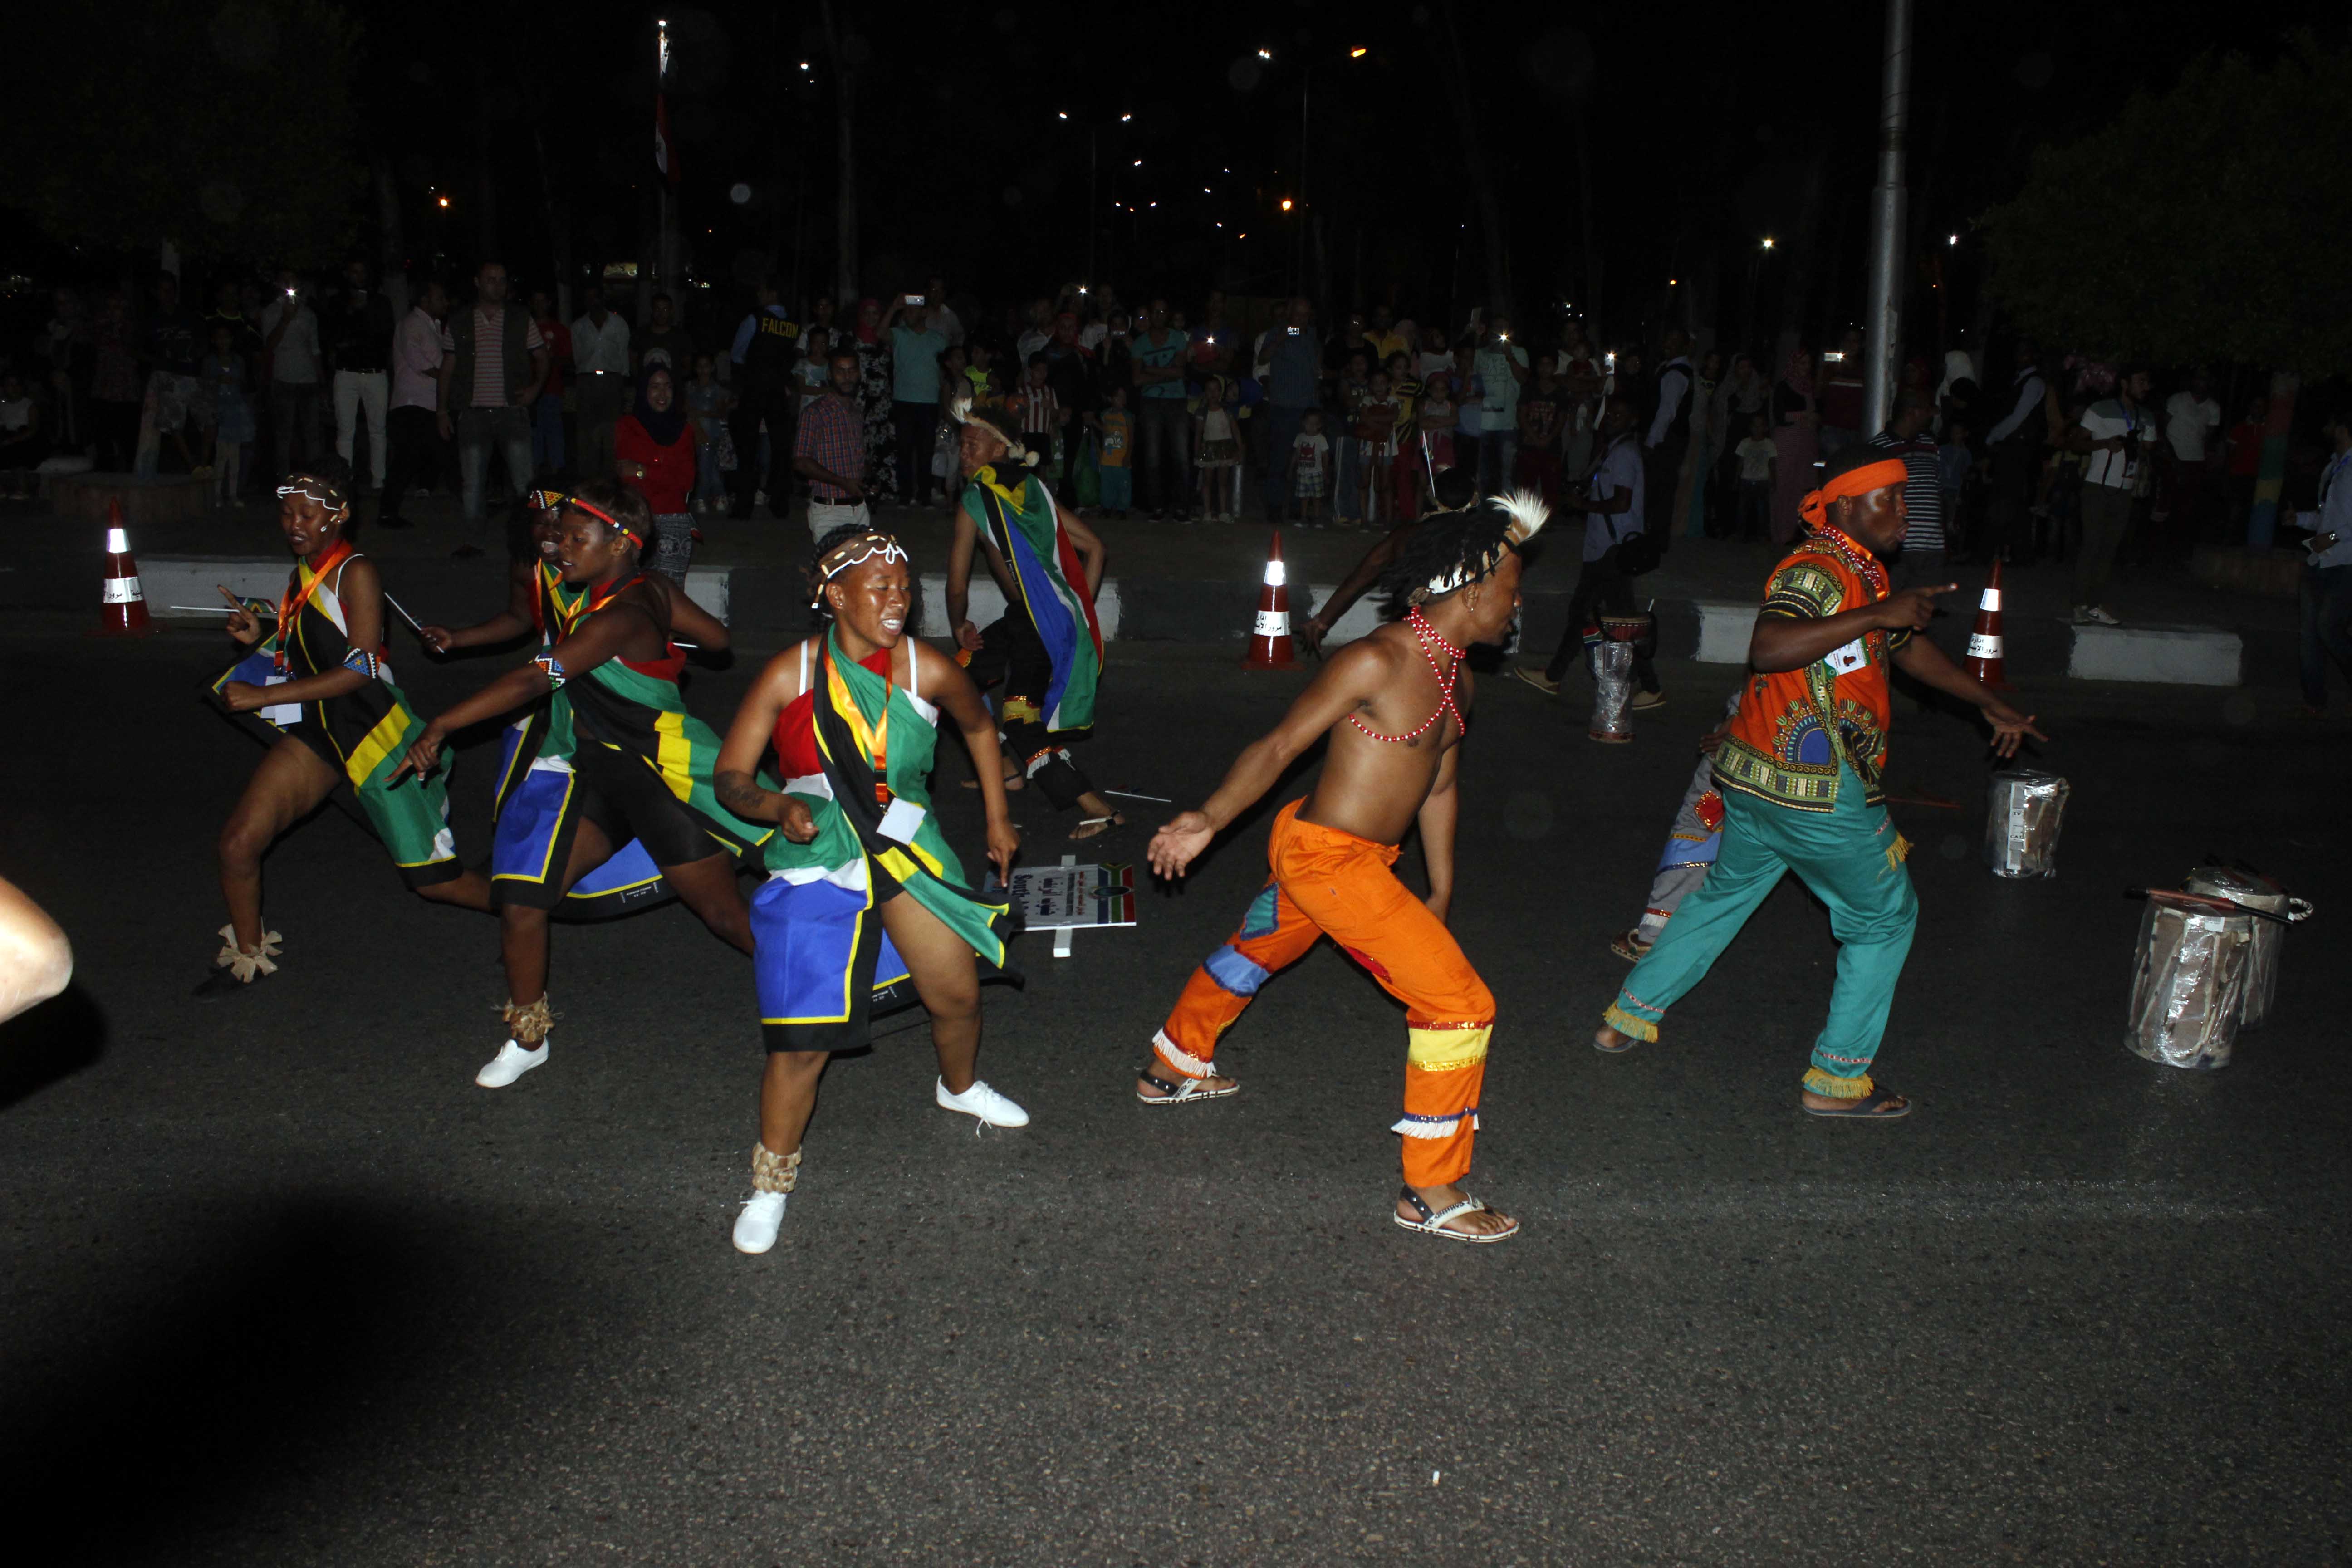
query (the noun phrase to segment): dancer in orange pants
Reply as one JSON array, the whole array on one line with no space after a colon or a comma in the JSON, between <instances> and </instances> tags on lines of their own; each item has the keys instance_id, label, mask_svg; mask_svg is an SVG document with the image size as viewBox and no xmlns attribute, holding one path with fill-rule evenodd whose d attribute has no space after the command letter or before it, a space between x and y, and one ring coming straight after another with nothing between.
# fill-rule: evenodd
<instances>
[{"instance_id":1,"label":"dancer in orange pants","mask_svg":"<svg viewBox=\"0 0 2352 1568\"><path fill-rule=\"evenodd\" d=\"M1276 784L1290 762L1328 736L1328 761L1310 795L1278 813L1269 841L1272 879L1250 906L1238 932L1194 973L1136 1083L1138 1100L1159 1109L1226 1097L1241 1087L1213 1068L1215 1044L1266 979L1328 933L1408 1008L1409 1047L1402 1121L1404 1183L1391 1213L1402 1227L1454 1240L1494 1243L1517 1233L1518 1222L1471 1196L1461 1185L1469 1170L1495 1002L1444 925L1453 892L1457 763L1472 695L1465 649L1505 637L1517 606L1521 547L1546 518L1540 503L1524 494L1463 511L1437 511L1404 538L1384 579L1397 619L1334 654L1276 729L1244 750L1204 805L1171 820L1147 851L1160 875L1178 878L1223 827ZM1391 872L1403 836L1419 830L1431 890L1418 899Z\"/></svg>"},{"instance_id":2,"label":"dancer in orange pants","mask_svg":"<svg viewBox=\"0 0 2352 1568\"><path fill-rule=\"evenodd\" d=\"M1403 1135L1403 1177L1409 1187L1433 1188L1459 1183L1470 1169L1478 1097L1495 1012L1494 998L1441 920L1391 871L1400 848L1298 819L1302 801L1293 801L1278 814L1268 847L1273 876L1245 912L1239 931L1195 971L1154 1045L1160 1059L1186 1079L1210 1078L1215 1044L1272 974L1300 958L1327 933L1407 1008L1409 1036L1403 1118L1391 1130Z\"/></svg>"}]
</instances>

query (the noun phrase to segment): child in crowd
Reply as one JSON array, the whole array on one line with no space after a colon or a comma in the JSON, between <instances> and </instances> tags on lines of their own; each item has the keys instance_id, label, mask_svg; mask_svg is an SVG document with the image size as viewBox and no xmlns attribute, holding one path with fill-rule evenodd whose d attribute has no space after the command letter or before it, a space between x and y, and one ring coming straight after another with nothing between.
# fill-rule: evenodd
<instances>
[{"instance_id":1,"label":"child in crowd","mask_svg":"<svg viewBox=\"0 0 2352 1568\"><path fill-rule=\"evenodd\" d=\"M1333 513L1336 527L1352 527L1360 517L1360 495L1365 455L1362 444L1354 434L1361 404L1368 394L1370 356L1363 350L1349 352L1335 384L1334 396L1339 414L1337 429L1338 451Z\"/></svg>"},{"instance_id":2,"label":"child in crowd","mask_svg":"<svg viewBox=\"0 0 2352 1568\"><path fill-rule=\"evenodd\" d=\"M1058 477L1057 456L1054 439L1061 425L1058 395L1048 383L1049 364L1042 352L1031 353L1027 363L1027 381L1018 398L1024 444L1041 455L1037 469L1040 479L1051 486Z\"/></svg>"},{"instance_id":3,"label":"child in crowd","mask_svg":"<svg viewBox=\"0 0 2352 1568\"><path fill-rule=\"evenodd\" d=\"M1354 430L1362 451L1360 516L1367 526L1383 528L1391 524L1393 504L1391 489L1391 470L1400 405L1392 394L1389 376L1384 369L1371 372L1364 396L1359 405Z\"/></svg>"},{"instance_id":4,"label":"child in crowd","mask_svg":"<svg viewBox=\"0 0 2352 1568\"><path fill-rule=\"evenodd\" d=\"M1133 506L1130 458L1133 443L1133 421L1128 406L1129 390L1121 384L1111 387L1107 405L1098 413L1087 417L1098 438L1098 506L1104 513L1123 520Z\"/></svg>"},{"instance_id":5,"label":"child in crowd","mask_svg":"<svg viewBox=\"0 0 2352 1568\"><path fill-rule=\"evenodd\" d=\"M1228 403L1228 388L1224 378L1212 374L1204 382L1199 410L1194 418L1197 465L1201 475L1201 497L1205 522L1238 521L1229 510L1231 487L1241 465L1242 450L1237 424Z\"/></svg>"},{"instance_id":6,"label":"child in crowd","mask_svg":"<svg viewBox=\"0 0 2352 1568\"><path fill-rule=\"evenodd\" d=\"M1549 505L1556 505L1560 473L1559 450L1565 408L1561 388L1549 355L1536 374L1532 387L1522 395L1518 409L1519 444L1516 462L1516 484L1534 490Z\"/></svg>"},{"instance_id":7,"label":"child in crowd","mask_svg":"<svg viewBox=\"0 0 2352 1568\"><path fill-rule=\"evenodd\" d=\"M824 393L829 375L830 330L821 326L812 326L802 334L802 356L794 366L796 384L794 389L800 409Z\"/></svg>"},{"instance_id":8,"label":"child in crowd","mask_svg":"<svg viewBox=\"0 0 2352 1568\"><path fill-rule=\"evenodd\" d=\"M37 497L38 475L36 471L45 454L37 409L21 377L12 374L0 381L0 500L31 500Z\"/></svg>"},{"instance_id":9,"label":"child in crowd","mask_svg":"<svg viewBox=\"0 0 2352 1568\"><path fill-rule=\"evenodd\" d=\"M1323 418L1319 410L1310 409L1302 416L1300 432L1294 437L1289 457L1290 493L1298 503L1302 526L1313 528L1322 525L1325 496L1329 492L1330 445L1323 430Z\"/></svg>"},{"instance_id":10,"label":"child in crowd","mask_svg":"<svg viewBox=\"0 0 2352 1568\"><path fill-rule=\"evenodd\" d=\"M983 339L971 339L968 346L969 362L964 374L975 405L1003 405L1004 392L1000 374L993 367L996 356L992 346Z\"/></svg>"},{"instance_id":11,"label":"child in crowd","mask_svg":"<svg viewBox=\"0 0 2352 1568\"><path fill-rule=\"evenodd\" d=\"M1750 416L1747 436L1735 447L1738 468L1737 537L1752 541L1769 533L1771 501L1776 478L1775 468L1776 448L1769 434L1769 421L1766 414L1758 413Z\"/></svg>"},{"instance_id":12,"label":"child in crowd","mask_svg":"<svg viewBox=\"0 0 2352 1568\"><path fill-rule=\"evenodd\" d=\"M696 441L697 467L693 511L708 515L715 500L722 504L726 500L724 472L736 467L727 419L735 401L731 391L716 379L714 356L699 353L693 358L692 377L683 389L683 401Z\"/></svg>"},{"instance_id":13,"label":"child in crowd","mask_svg":"<svg viewBox=\"0 0 2352 1568\"><path fill-rule=\"evenodd\" d=\"M227 324L215 326L211 333L212 352L202 363L199 380L211 392L216 423L211 499L213 506L232 506L238 496L244 447L257 438L256 421L248 393L246 360L236 350L236 335Z\"/></svg>"},{"instance_id":14,"label":"child in crowd","mask_svg":"<svg viewBox=\"0 0 2352 1568\"><path fill-rule=\"evenodd\" d=\"M1433 479L1454 466L1454 437L1459 413L1453 396L1451 374L1442 372L1431 374L1425 381L1418 420L1433 468Z\"/></svg>"}]
</instances>

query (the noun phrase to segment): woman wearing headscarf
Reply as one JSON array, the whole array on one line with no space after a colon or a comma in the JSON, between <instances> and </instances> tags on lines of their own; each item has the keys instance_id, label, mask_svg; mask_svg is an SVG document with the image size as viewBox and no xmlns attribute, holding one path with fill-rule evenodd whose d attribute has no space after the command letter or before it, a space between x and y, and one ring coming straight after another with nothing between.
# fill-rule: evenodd
<instances>
[{"instance_id":1,"label":"woman wearing headscarf","mask_svg":"<svg viewBox=\"0 0 2352 1568\"><path fill-rule=\"evenodd\" d=\"M1803 531L1798 508L1804 495L1814 487L1813 467L1818 456L1818 416L1813 388L1811 355L1801 349L1790 353L1782 378L1774 385L1771 401L1772 437L1775 447L1775 494L1771 518L1771 537L1776 544L1787 545Z\"/></svg>"},{"instance_id":2,"label":"woman wearing headscarf","mask_svg":"<svg viewBox=\"0 0 2352 1568\"><path fill-rule=\"evenodd\" d=\"M656 535L646 563L683 586L693 552L692 521L688 500L696 478L696 447L684 405L677 396L675 380L667 367L656 364L640 376L634 410L617 422L614 437L616 475L645 496ZM787 498L771 498L780 507Z\"/></svg>"},{"instance_id":3,"label":"woman wearing headscarf","mask_svg":"<svg viewBox=\"0 0 2352 1568\"><path fill-rule=\"evenodd\" d=\"M859 370L859 401L864 413L868 494L877 499L897 498L896 437L893 400L894 356L891 339L882 327L882 309L876 299L866 298L858 301L855 328L855 346Z\"/></svg>"}]
</instances>

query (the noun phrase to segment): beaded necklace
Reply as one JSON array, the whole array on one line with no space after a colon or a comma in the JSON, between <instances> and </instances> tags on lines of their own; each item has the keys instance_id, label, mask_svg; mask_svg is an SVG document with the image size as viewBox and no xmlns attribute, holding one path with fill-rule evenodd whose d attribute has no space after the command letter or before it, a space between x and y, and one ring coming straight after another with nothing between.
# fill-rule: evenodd
<instances>
[{"instance_id":1,"label":"beaded necklace","mask_svg":"<svg viewBox=\"0 0 2352 1568\"><path fill-rule=\"evenodd\" d=\"M1353 711L1348 715L1350 723L1367 738L1391 743L1413 742L1437 725L1446 713L1453 712L1460 735L1466 735L1467 722L1454 703L1454 690L1465 651L1438 634L1417 605L1408 610L1406 622L1420 640L1420 647L1442 687L1439 704L1427 720L1410 732L1393 735L1382 734L1371 729ZM1451 668L1441 668L1431 644L1444 647L1454 658Z\"/></svg>"}]
</instances>

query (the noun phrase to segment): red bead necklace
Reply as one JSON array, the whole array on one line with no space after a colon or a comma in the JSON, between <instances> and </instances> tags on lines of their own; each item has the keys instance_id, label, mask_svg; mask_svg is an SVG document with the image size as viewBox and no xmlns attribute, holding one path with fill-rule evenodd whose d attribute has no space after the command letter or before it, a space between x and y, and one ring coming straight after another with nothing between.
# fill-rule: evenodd
<instances>
[{"instance_id":1,"label":"red bead necklace","mask_svg":"<svg viewBox=\"0 0 2352 1568\"><path fill-rule=\"evenodd\" d=\"M1441 685L1440 703L1425 721L1409 732L1392 735L1381 733L1368 727L1357 714L1350 712L1349 720L1360 732L1375 741L1394 743L1412 742L1436 726L1448 711L1454 714L1460 734L1466 735L1466 721L1454 703L1454 690L1465 650L1452 644L1436 631L1417 605L1410 608L1405 620L1420 640L1421 649ZM1451 668L1441 668L1431 644L1445 648L1454 659Z\"/></svg>"}]
</instances>

